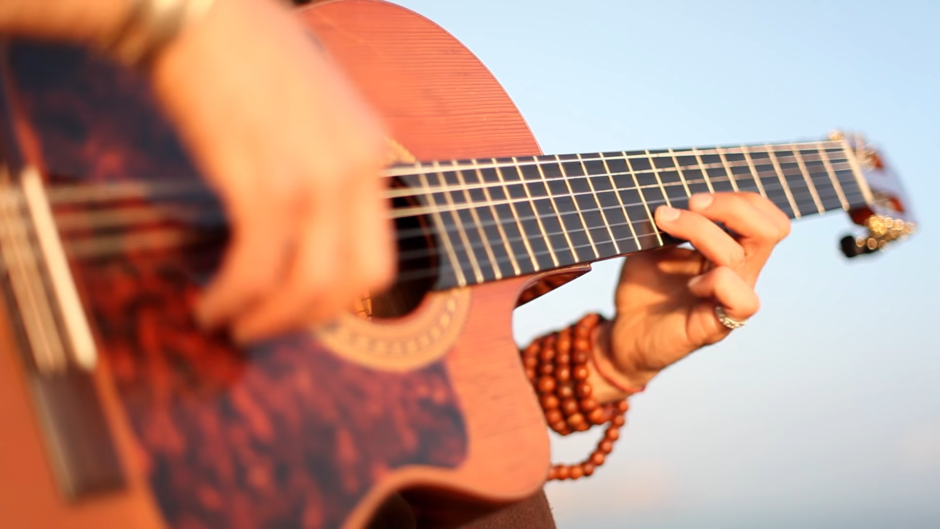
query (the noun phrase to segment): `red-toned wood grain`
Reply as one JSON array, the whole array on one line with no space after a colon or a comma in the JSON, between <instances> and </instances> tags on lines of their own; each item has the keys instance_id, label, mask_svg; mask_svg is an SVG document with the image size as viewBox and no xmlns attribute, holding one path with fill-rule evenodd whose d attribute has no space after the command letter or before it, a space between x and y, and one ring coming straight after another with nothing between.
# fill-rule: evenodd
<instances>
[{"instance_id":1,"label":"red-toned wood grain","mask_svg":"<svg viewBox=\"0 0 940 529\"><path fill-rule=\"evenodd\" d=\"M173 250L156 252L124 251L119 257L73 264L105 358L100 384L133 481L127 497L91 502L80 511L56 500L45 479L39 501L26 500L0 479L13 520L29 519L29 509L52 527L154 526L194 527L359 527L388 494L407 488L413 498L428 498L430 490L447 490L449 508L421 510L433 522L456 521L477 511L481 502L492 504L525 498L543 483L548 462L548 444L541 412L523 374L511 333L510 316L525 280L506 281L473 289L469 319L459 341L442 360L404 374L373 370L333 354L307 334L299 333L243 350L195 330L189 309L219 249L207 246L198 256ZM397 6L373 0L340 0L311 7L300 15L386 119L393 137L420 160L538 154L539 148L511 100L478 60L458 42L431 22ZM141 79L76 51L44 46L16 48L11 72L23 114L40 147L41 164L52 176L102 182L196 177L174 135L161 119ZM34 429L12 440L37 466ZM11 377L12 364L0 364L0 380ZM23 400L15 411L23 422Z\"/></svg>"}]
</instances>

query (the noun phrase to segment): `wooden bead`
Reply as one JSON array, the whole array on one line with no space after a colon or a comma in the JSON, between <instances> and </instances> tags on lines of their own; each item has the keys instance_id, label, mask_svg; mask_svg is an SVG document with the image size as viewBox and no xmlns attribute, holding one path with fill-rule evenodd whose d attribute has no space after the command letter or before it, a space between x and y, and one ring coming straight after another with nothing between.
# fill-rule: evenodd
<instances>
[{"instance_id":1,"label":"wooden bead","mask_svg":"<svg viewBox=\"0 0 940 529\"><path fill-rule=\"evenodd\" d=\"M550 423L550 427L555 431L564 435L563 431L567 430L567 422L562 419L556 422Z\"/></svg>"},{"instance_id":2,"label":"wooden bead","mask_svg":"<svg viewBox=\"0 0 940 529\"><path fill-rule=\"evenodd\" d=\"M559 366L570 366L571 358L570 354L564 353L559 353L555 358L555 364Z\"/></svg>"},{"instance_id":3,"label":"wooden bead","mask_svg":"<svg viewBox=\"0 0 940 529\"><path fill-rule=\"evenodd\" d=\"M575 367L572 372L572 376L575 380L582 381L586 380L588 376L589 372L586 366L580 365L582 366Z\"/></svg>"},{"instance_id":4,"label":"wooden bead","mask_svg":"<svg viewBox=\"0 0 940 529\"><path fill-rule=\"evenodd\" d=\"M586 382L582 382L577 385L577 394L579 398L585 398L591 396L592 392L592 386Z\"/></svg>"},{"instance_id":5,"label":"wooden bead","mask_svg":"<svg viewBox=\"0 0 940 529\"><path fill-rule=\"evenodd\" d=\"M534 356L528 356L523 359L523 365L527 368L531 369L535 369L538 365L538 358Z\"/></svg>"},{"instance_id":6,"label":"wooden bead","mask_svg":"<svg viewBox=\"0 0 940 529\"><path fill-rule=\"evenodd\" d=\"M567 416L571 416L579 411L578 403L575 399L571 398L562 399L559 406L562 412Z\"/></svg>"},{"instance_id":7,"label":"wooden bead","mask_svg":"<svg viewBox=\"0 0 940 529\"><path fill-rule=\"evenodd\" d=\"M598 425L602 424L606 421L607 415L602 408L598 407L591 411L587 416L588 420L593 424Z\"/></svg>"},{"instance_id":8,"label":"wooden bead","mask_svg":"<svg viewBox=\"0 0 940 529\"><path fill-rule=\"evenodd\" d=\"M605 433L605 438L610 440L615 441L619 439L619 428L615 427L609 427Z\"/></svg>"},{"instance_id":9,"label":"wooden bead","mask_svg":"<svg viewBox=\"0 0 940 529\"><path fill-rule=\"evenodd\" d=\"M534 382L536 375L535 371L534 369L526 368L525 372L527 379L531 382L529 383Z\"/></svg>"},{"instance_id":10,"label":"wooden bead","mask_svg":"<svg viewBox=\"0 0 940 529\"><path fill-rule=\"evenodd\" d=\"M595 467L592 463L588 462L584 462L580 465L582 469L585 476L590 476L594 473Z\"/></svg>"},{"instance_id":11,"label":"wooden bead","mask_svg":"<svg viewBox=\"0 0 940 529\"><path fill-rule=\"evenodd\" d=\"M539 340L535 340L529 344L523 351L523 356L533 356L537 354L541 346L540 342Z\"/></svg>"},{"instance_id":12,"label":"wooden bead","mask_svg":"<svg viewBox=\"0 0 940 529\"><path fill-rule=\"evenodd\" d=\"M552 377L548 376L543 376L538 379L537 386L539 393L548 393L556 389L556 382Z\"/></svg>"},{"instance_id":13,"label":"wooden bead","mask_svg":"<svg viewBox=\"0 0 940 529\"><path fill-rule=\"evenodd\" d=\"M545 419L549 424L553 424L564 420L564 416L559 409L555 408L556 409L550 409L545 411Z\"/></svg>"},{"instance_id":14,"label":"wooden bead","mask_svg":"<svg viewBox=\"0 0 940 529\"><path fill-rule=\"evenodd\" d=\"M570 475L570 471L568 465L555 465L555 473L556 479L561 480L568 479Z\"/></svg>"},{"instance_id":15,"label":"wooden bead","mask_svg":"<svg viewBox=\"0 0 940 529\"><path fill-rule=\"evenodd\" d=\"M550 363L544 363L539 366L538 371L541 375L552 375L554 371L554 366Z\"/></svg>"},{"instance_id":16,"label":"wooden bead","mask_svg":"<svg viewBox=\"0 0 940 529\"><path fill-rule=\"evenodd\" d=\"M573 398L574 394L574 391L571 383L565 383L559 385L556 391L556 393L559 397L564 399L567 398Z\"/></svg>"},{"instance_id":17,"label":"wooden bead","mask_svg":"<svg viewBox=\"0 0 940 529\"><path fill-rule=\"evenodd\" d=\"M611 419L611 423L615 426L620 427L624 425L625 423L625 419L623 415L616 415Z\"/></svg>"},{"instance_id":18,"label":"wooden bead","mask_svg":"<svg viewBox=\"0 0 940 529\"><path fill-rule=\"evenodd\" d=\"M558 408L560 403L559 399L555 396L551 394L540 395L540 402L541 406L546 412L550 410Z\"/></svg>"},{"instance_id":19,"label":"wooden bead","mask_svg":"<svg viewBox=\"0 0 940 529\"><path fill-rule=\"evenodd\" d=\"M573 343L575 354L584 353L589 352L592 348L589 340L585 338L577 338ZM585 358L584 361L577 363L582 363L586 362L587 358Z\"/></svg>"},{"instance_id":20,"label":"wooden bead","mask_svg":"<svg viewBox=\"0 0 940 529\"><path fill-rule=\"evenodd\" d=\"M575 430L579 432L583 432L587 431L591 428L592 424L586 421L576 427Z\"/></svg>"},{"instance_id":21,"label":"wooden bead","mask_svg":"<svg viewBox=\"0 0 940 529\"><path fill-rule=\"evenodd\" d=\"M604 454L608 454L611 453L613 446L613 442L605 438L598 445L597 451L598 451Z\"/></svg>"},{"instance_id":22,"label":"wooden bead","mask_svg":"<svg viewBox=\"0 0 940 529\"><path fill-rule=\"evenodd\" d=\"M569 475L570 479L575 480L581 478L584 474L581 465L572 465L569 471Z\"/></svg>"},{"instance_id":23,"label":"wooden bead","mask_svg":"<svg viewBox=\"0 0 940 529\"><path fill-rule=\"evenodd\" d=\"M625 413L629 410L629 405L627 401L625 400L621 400L615 404L617 410L621 413Z\"/></svg>"},{"instance_id":24,"label":"wooden bead","mask_svg":"<svg viewBox=\"0 0 940 529\"><path fill-rule=\"evenodd\" d=\"M555 355L555 351L554 347L545 347L540 351L539 355L539 359L544 362L548 362L552 360Z\"/></svg>"},{"instance_id":25,"label":"wooden bead","mask_svg":"<svg viewBox=\"0 0 940 529\"><path fill-rule=\"evenodd\" d=\"M604 464L606 457L604 453L598 452L594 452L590 457L590 462L596 467L602 466Z\"/></svg>"},{"instance_id":26,"label":"wooden bead","mask_svg":"<svg viewBox=\"0 0 940 529\"><path fill-rule=\"evenodd\" d=\"M570 337L566 336L562 336L557 340L556 347L556 352L559 354L566 354L570 353L572 345L572 341Z\"/></svg>"},{"instance_id":27,"label":"wooden bead","mask_svg":"<svg viewBox=\"0 0 940 529\"><path fill-rule=\"evenodd\" d=\"M571 378L571 372L570 368L566 367L559 367L555 372L555 377L558 382L568 382Z\"/></svg>"},{"instance_id":28,"label":"wooden bead","mask_svg":"<svg viewBox=\"0 0 940 529\"><path fill-rule=\"evenodd\" d=\"M598 404L595 399L589 397L583 398L579 401L579 407L582 413L589 413L594 410L598 408Z\"/></svg>"},{"instance_id":29,"label":"wooden bead","mask_svg":"<svg viewBox=\"0 0 940 529\"><path fill-rule=\"evenodd\" d=\"M567 422L570 427L577 430L580 425L586 424L584 416L580 413L574 413L567 417Z\"/></svg>"},{"instance_id":30,"label":"wooden bead","mask_svg":"<svg viewBox=\"0 0 940 529\"><path fill-rule=\"evenodd\" d=\"M553 466L548 469L546 480L550 481L556 479L555 470Z\"/></svg>"},{"instance_id":31,"label":"wooden bead","mask_svg":"<svg viewBox=\"0 0 940 529\"><path fill-rule=\"evenodd\" d=\"M572 354L572 365L583 365L587 363L588 357L588 353L581 351L579 351Z\"/></svg>"}]
</instances>

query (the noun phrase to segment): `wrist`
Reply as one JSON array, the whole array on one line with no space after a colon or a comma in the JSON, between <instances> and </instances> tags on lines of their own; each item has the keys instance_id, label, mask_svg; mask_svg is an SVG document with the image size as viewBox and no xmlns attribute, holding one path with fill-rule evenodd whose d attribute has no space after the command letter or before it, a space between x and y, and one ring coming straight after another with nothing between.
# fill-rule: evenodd
<instances>
[{"instance_id":1,"label":"wrist","mask_svg":"<svg viewBox=\"0 0 940 529\"><path fill-rule=\"evenodd\" d=\"M641 362L641 357L635 347L625 346L616 331L618 320L602 322L597 328L594 340L594 352L593 359L598 375L605 380L607 384L616 388L623 393L629 395L643 391L650 380L658 374L658 370L652 370L644 368Z\"/></svg>"}]
</instances>

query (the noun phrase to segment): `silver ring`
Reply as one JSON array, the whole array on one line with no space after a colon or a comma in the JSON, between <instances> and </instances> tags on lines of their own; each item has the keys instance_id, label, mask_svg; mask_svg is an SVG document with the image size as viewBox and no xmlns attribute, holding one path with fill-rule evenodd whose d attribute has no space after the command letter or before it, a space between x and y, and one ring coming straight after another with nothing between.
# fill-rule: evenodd
<instances>
[{"instance_id":1,"label":"silver ring","mask_svg":"<svg viewBox=\"0 0 940 529\"><path fill-rule=\"evenodd\" d=\"M745 321L739 321L729 317L722 306L716 304L714 309L716 317L721 324L725 327L731 330L737 329L745 325Z\"/></svg>"}]
</instances>

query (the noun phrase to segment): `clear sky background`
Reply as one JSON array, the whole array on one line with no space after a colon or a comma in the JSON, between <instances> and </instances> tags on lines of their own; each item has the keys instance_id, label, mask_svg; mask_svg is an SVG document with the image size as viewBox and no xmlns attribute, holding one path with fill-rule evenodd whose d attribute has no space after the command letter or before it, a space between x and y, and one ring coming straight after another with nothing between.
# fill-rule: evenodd
<instances>
[{"instance_id":1,"label":"clear sky background","mask_svg":"<svg viewBox=\"0 0 940 529\"><path fill-rule=\"evenodd\" d=\"M847 261L837 251L837 240L852 228L843 213L799 222L770 262L759 285L764 307L759 315L723 343L701 351L661 375L633 404L623 436L608 464L588 480L548 486L561 528L940 528L940 331L939 216L934 202L940 195L940 102L940 1L801 1L398 0L449 29L489 66L520 108L546 153L562 153L693 146L820 138L834 127L863 132L882 150L907 187L922 225L920 235L872 258ZM520 343L593 309L612 315L611 294L620 262L616 260L516 313L515 326ZM592 448L596 432L577 439L554 440L555 460L578 461Z\"/></svg>"}]
</instances>

